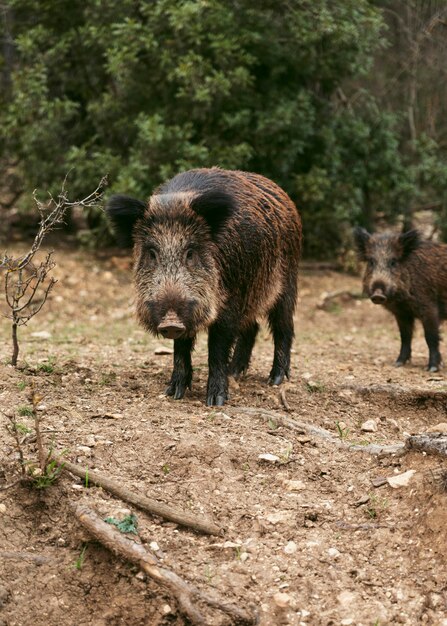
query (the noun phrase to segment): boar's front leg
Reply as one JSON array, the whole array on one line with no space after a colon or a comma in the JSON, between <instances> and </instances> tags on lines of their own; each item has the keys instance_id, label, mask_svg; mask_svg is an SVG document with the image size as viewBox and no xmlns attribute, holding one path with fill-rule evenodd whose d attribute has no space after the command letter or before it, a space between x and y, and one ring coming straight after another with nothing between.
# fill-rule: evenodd
<instances>
[{"instance_id":1,"label":"boar's front leg","mask_svg":"<svg viewBox=\"0 0 447 626\"><path fill-rule=\"evenodd\" d=\"M187 388L191 389L192 375L192 370L191 353L195 342L195 338L177 339L174 340L174 365L170 383L165 392L167 396L172 396L176 399L182 399Z\"/></svg>"},{"instance_id":2,"label":"boar's front leg","mask_svg":"<svg viewBox=\"0 0 447 626\"><path fill-rule=\"evenodd\" d=\"M398 367L403 366L411 357L411 347L415 318L411 313L398 311L395 315L399 328L401 340L401 348L395 364Z\"/></svg>"},{"instance_id":3,"label":"boar's front leg","mask_svg":"<svg viewBox=\"0 0 447 626\"><path fill-rule=\"evenodd\" d=\"M207 395L206 402L207 406L223 406L228 398L228 367L230 352L235 341L236 333L234 329L234 325L229 322L216 322L210 327L208 340L209 366L209 374L207 388Z\"/></svg>"},{"instance_id":4,"label":"boar's front leg","mask_svg":"<svg viewBox=\"0 0 447 626\"><path fill-rule=\"evenodd\" d=\"M439 343L440 339L439 334L439 319L436 311L431 311L428 315L422 318L422 322L424 329L425 337L429 350L429 354L428 371L435 372L439 370L442 359L439 350Z\"/></svg>"}]
</instances>

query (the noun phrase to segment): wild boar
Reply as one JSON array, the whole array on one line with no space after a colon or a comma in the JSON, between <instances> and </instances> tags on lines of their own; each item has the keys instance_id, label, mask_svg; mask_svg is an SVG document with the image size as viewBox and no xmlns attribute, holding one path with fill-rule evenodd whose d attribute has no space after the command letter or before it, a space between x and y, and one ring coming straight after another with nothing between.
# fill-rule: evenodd
<instances>
[{"instance_id":1,"label":"wild boar","mask_svg":"<svg viewBox=\"0 0 447 626\"><path fill-rule=\"evenodd\" d=\"M428 371L437 372L441 364L439 325L447 316L447 245L424 240L417 230L411 230L401 234L385 233L371 235L364 228L357 228L354 232L359 258L367 263L363 279L364 292L376 304L381 304L395 316L399 328L401 340L401 349L396 361L396 366L403 366L411 357L411 346L415 319L421 320L429 350Z\"/></svg>"},{"instance_id":2,"label":"wild boar","mask_svg":"<svg viewBox=\"0 0 447 626\"><path fill-rule=\"evenodd\" d=\"M274 342L274 357L269 382L278 386L289 375L291 346L294 335L293 317L297 296L297 278L301 244L301 221L297 208L285 192L271 181L257 174L213 168L203 168L180 173L157 189L147 203L117 194L109 199L106 211L122 243L134 247L134 275L137 297L137 316L142 326L152 333L174 340L174 367L166 395L181 399L193 381L191 355L197 333L202 330L208 330L208 359L209 371L206 400L207 405L223 405L228 398L228 374L239 377L247 370L258 330L260 317L267 316Z\"/></svg>"}]
</instances>

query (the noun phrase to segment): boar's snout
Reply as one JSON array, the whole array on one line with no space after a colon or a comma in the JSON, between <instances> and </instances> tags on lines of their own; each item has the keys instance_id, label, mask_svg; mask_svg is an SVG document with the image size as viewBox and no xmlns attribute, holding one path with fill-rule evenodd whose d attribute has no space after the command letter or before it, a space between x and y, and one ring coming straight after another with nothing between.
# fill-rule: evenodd
<instances>
[{"instance_id":1,"label":"boar's snout","mask_svg":"<svg viewBox=\"0 0 447 626\"><path fill-rule=\"evenodd\" d=\"M371 301L375 304L383 304L387 301L387 297L384 292L383 288L378 286L373 289L373 290L370 296Z\"/></svg>"},{"instance_id":2,"label":"boar's snout","mask_svg":"<svg viewBox=\"0 0 447 626\"><path fill-rule=\"evenodd\" d=\"M178 339L184 334L186 330L185 326L178 316L173 310L169 310L163 318L157 327L157 331L164 337L170 339Z\"/></svg>"}]
</instances>

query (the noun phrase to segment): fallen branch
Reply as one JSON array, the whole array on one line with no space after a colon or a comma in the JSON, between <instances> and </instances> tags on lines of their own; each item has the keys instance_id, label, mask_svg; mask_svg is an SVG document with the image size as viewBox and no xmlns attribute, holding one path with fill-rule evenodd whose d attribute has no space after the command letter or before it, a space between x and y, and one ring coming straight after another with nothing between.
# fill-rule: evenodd
<instances>
[{"instance_id":1,"label":"fallen branch","mask_svg":"<svg viewBox=\"0 0 447 626\"><path fill-rule=\"evenodd\" d=\"M343 297L346 299L350 299L359 300L364 298L364 295L360 292L354 292L350 290L346 289L341 289L331 292L326 292L321 295L321 299L317 306L318 309L325 309L330 302L335 299L339 297Z\"/></svg>"},{"instance_id":2,"label":"fallen branch","mask_svg":"<svg viewBox=\"0 0 447 626\"><path fill-rule=\"evenodd\" d=\"M55 561L50 557L36 554L28 552L20 552L0 551L0 559L17 560L22 560L34 562L37 565L41 565Z\"/></svg>"},{"instance_id":3,"label":"fallen branch","mask_svg":"<svg viewBox=\"0 0 447 626\"><path fill-rule=\"evenodd\" d=\"M263 417L265 421L274 420L279 424L303 434L304 433L327 441L338 447L352 451L358 451L374 455L384 455L395 454L400 455L406 452L405 444L403 443L389 445L369 444L364 446L350 443L343 441L329 431L320 427L297 421L289 417L276 412L264 409L251 407L240 407L234 410L240 413L244 413Z\"/></svg>"},{"instance_id":4,"label":"fallen branch","mask_svg":"<svg viewBox=\"0 0 447 626\"><path fill-rule=\"evenodd\" d=\"M101 487L123 500L130 503L139 508L170 521L203 533L218 536L222 534L223 530L218 526L207 520L202 520L189 513L181 511L132 491L121 485L114 480L98 472L75 464L59 458L57 462L62 469L71 473L89 483Z\"/></svg>"},{"instance_id":5,"label":"fallen branch","mask_svg":"<svg viewBox=\"0 0 447 626\"><path fill-rule=\"evenodd\" d=\"M407 449L415 450L425 452L428 454L433 454L440 455L447 458L447 435L440 433L426 433L411 436L407 439L406 444Z\"/></svg>"},{"instance_id":6,"label":"fallen branch","mask_svg":"<svg viewBox=\"0 0 447 626\"><path fill-rule=\"evenodd\" d=\"M217 609L229 615L235 624L254 624L255 620L253 616L233 604L222 601L198 589L184 580L174 572L160 565L158 559L153 555L147 552L141 544L136 543L125 536L112 526L105 522L91 510L83 506L76 506L75 515L82 525L103 545L117 555L136 564L154 581L168 589L176 599L180 611L195 625L211 625L216 621L209 621L194 602L198 601Z\"/></svg>"}]
</instances>

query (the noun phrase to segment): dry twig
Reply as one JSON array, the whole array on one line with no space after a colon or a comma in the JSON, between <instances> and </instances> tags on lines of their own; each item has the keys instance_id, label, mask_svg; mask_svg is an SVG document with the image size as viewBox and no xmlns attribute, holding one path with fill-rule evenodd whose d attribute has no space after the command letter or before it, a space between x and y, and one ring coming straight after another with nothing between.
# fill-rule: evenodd
<instances>
[{"instance_id":1,"label":"dry twig","mask_svg":"<svg viewBox=\"0 0 447 626\"><path fill-rule=\"evenodd\" d=\"M342 440L328 430L313 425L298 421L286 416L273 411L252 407L240 407L234 410L237 412L260 416L265 420L275 420L276 423L296 431L325 440L333 444L337 447L347 449L351 451L357 451L375 455L402 454L406 452L405 444L403 443L388 445L381 445L375 444L361 445L351 444Z\"/></svg>"},{"instance_id":2,"label":"dry twig","mask_svg":"<svg viewBox=\"0 0 447 626\"><path fill-rule=\"evenodd\" d=\"M177 601L179 609L193 624L206 626L216 622L209 620L196 605L197 601L226 613L235 624L252 624L256 622L253 616L235 605L221 600L207 593L203 592L184 580L174 572L160 565L158 559L153 555L147 552L141 544L136 543L123 535L116 529L102 520L91 510L78 505L75 509L75 515L80 522L100 543L119 556L138 565L152 579L159 584L167 588Z\"/></svg>"},{"instance_id":3,"label":"dry twig","mask_svg":"<svg viewBox=\"0 0 447 626\"><path fill-rule=\"evenodd\" d=\"M85 480L92 484L99 486L125 501L130 503L139 508L170 521L203 533L218 536L222 534L222 529L211 522L207 520L199 518L189 513L184 512L139 494L124 487L112 479L94 470L90 470L65 460L57 461L65 472L67 471Z\"/></svg>"},{"instance_id":4,"label":"dry twig","mask_svg":"<svg viewBox=\"0 0 447 626\"><path fill-rule=\"evenodd\" d=\"M38 264L33 263L35 255L40 249L44 238L59 225L63 223L67 209L74 206L90 207L96 204L101 196L100 189L107 183L104 177L93 193L82 200L71 203L68 199L65 178L60 192L56 200L50 195L49 207L45 206L37 197L34 191L34 199L41 218L38 231L30 249L26 254L18 258L11 257L6 252L0 262L0 269L5 269L4 288L6 303L10 311L4 316L12 320L12 337L13 349L11 361L12 365L16 367L19 353L18 327L27 324L42 308L57 281L52 277L46 282L49 274L55 266L52 256L53 252L47 253L43 261Z\"/></svg>"}]
</instances>

